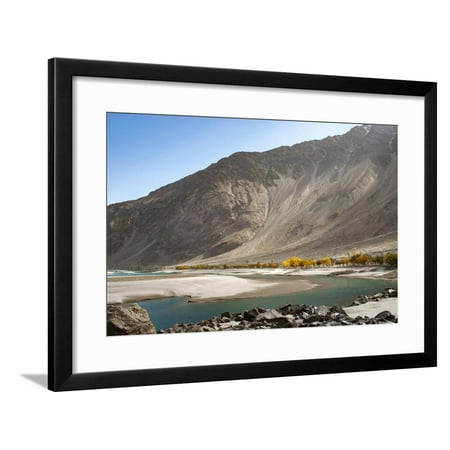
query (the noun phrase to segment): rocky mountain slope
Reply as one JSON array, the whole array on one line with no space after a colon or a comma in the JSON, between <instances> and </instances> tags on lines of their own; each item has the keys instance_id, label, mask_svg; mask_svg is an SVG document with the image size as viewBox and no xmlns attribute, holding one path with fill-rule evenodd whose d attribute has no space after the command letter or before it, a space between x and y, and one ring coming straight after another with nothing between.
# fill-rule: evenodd
<instances>
[{"instance_id":1,"label":"rocky mountain slope","mask_svg":"<svg viewBox=\"0 0 450 450\"><path fill-rule=\"evenodd\" d=\"M218 263L280 260L291 256L312 257L327 255L338 256L353 251L384 251L397 249L397 126L366 125L355 127L345 134L274 149L266 152L238 152L176 182L163 187L142 198L107 206L108 268L149 268L184 263L192 264L198 262Z\"/></svg>"}]
</instances>

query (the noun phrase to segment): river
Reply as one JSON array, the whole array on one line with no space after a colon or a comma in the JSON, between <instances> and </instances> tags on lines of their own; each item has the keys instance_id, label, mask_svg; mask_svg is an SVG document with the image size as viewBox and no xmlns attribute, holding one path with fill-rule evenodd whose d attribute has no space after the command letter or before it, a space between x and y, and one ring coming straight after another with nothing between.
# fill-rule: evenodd
<instances>
[{"instance_id":1,"label":"river","mask_svg":"<svg viewBox=\"0 0 450 450\"><path fill-rule=\"evenodd\" d=\"M268 308L276 308L288 303L295 304L348 306L360 294L370 295L381 291L385 288L397 288L397 280L388 280L348 277L304 276L299 278L306 279L320 286L299 293L286 295L243 299L224 300L212 302L197 303L188 301L187 297L178 297L144 301L139 302L140 306L147 310L152 321L158 330L171 327L177 323L183 323L196 322L218 316L227 311L236 313L257 307ZM276 280L280 280L279 275Z\"/></svg>"}]
</instances>

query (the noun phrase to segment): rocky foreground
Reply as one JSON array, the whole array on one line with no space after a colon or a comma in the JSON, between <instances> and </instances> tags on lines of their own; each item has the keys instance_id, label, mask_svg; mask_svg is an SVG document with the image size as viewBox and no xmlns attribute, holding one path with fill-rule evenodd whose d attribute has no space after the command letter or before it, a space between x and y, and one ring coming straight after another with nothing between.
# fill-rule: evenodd
<instances>
[{"instance_id":1,"label":"rocky foreground","mask_svg":"<svg viewBox=\"0 0 450 450\"><path fill-rule=\"evenodd\" d=\"M389 323L397 323L397 318L388 311L383 311L373 318L359 316L355 318L349 317L341 307L333 306L287 305L277 309L255 308L244 312L235 314L227 312L222 314L220 318L216 317L196 323L180 324L176 324L174 327L158 331L160 333L196 332L259 329L312 327L323 326L358 325Z\"/></svg>"},{"instance_id":2,"label":"rocky foreground","mask_svg":"<svg viewBox=\"0 0 450 450\"><path fill-rule=\"evenodd\" d=\"M350 317L343 307L337 306L327 306L297 305L287 304L277 308L268 309L262 308L255 308L239 313L224 312L220 316L198 322L177 324L170 328L157 331L145 310L136 304L119 304L115 305L108 305L108 335L141 334L161 334L187 332L199 332L283 328L297 328L327 326L360 325L391 323L397 323L397 317L387 310L383 310L373 317L363 316ZM380 302L384 299L397 297L397 289L386 289L382 292L368 296L359 296L350 306L356 306L371 302Z\"/></svg>"},{"instance_id":3,"label":"rocky foreground","mask_svg":"<svg viewBox=\"0 0 450 450\"><path fill-rule=\"evenodd\" d=\"M358 296L356 300L351 304L349 305L350 307L357 306L364 304L368 302L373 302L373 301L377 302L383 300L381 299L390 298L396 298L398 295L398 289L386 288L383 292L377 293L373 295L362 295Z\"/></svg>"}]
</instances>

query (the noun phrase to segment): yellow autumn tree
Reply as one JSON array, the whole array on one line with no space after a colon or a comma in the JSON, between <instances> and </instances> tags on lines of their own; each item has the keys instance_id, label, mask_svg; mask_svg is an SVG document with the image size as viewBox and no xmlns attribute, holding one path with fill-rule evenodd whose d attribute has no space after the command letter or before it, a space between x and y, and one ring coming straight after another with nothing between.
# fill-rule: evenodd
<instances>
[{"instance_id":1,"label":"yellow autumn tree","mask_svg":"<svg viewBox=\"0 0 450 450\"><path fill-rule=\"evenodd\" d=\"M388 254L384 255L384 261L387 265L394 266L396 267L398 263L398 257L397 253L386 253Z\"/></svg>"},{"instance_id":2,"label":"yellow autumn tree","mask_svg":"<svg viewBox=\"0 0 450 450\"><path fill-rule=\"evenodd\" d=\"M357 256L356 261L357 264L365 265L370 263L371 261L371 257L367 254L361 254Z\"/></svg>"},{"instance_id":3,"label":"yellow autumn tree","mask_svg":"<svg viewBox=\"0 0 450 450\"><path fill-rule=\"evenodd\" d=\"M321 265L325 266L329 266L333 263L332 262L330 257L323 257L325 258L321 258L320 261Z\"/></svg>"},{"instance_id":4,"label":"yellow autumn tree","mask_svg":"<svg viewBox=\"0 0 450 450\"><path fill-rule=\"evenodd\" d=\"M384 261L384 259L382 255L375 255L377 256L372 256L372 260L374 263L378 265L382 265Z\"/></svg>"},{"instance_id":5,"label":"yellow autumn tree","mask_svg":"<svg viewBox=\"0 0 450 450\"><path fill-rule=\"evenodd\" d=\"M293 267L299 267L304 265L303 262L304 261L300 258L295 256L293 257L291 257L289 261L290 261L290 266Z\"/></svg>"},{"instance_id":6,"label":"yellow autumn tree","mask_svg":"<svg viewBox=\"0 0 450 450\"><path fill-rule=\"evenodd\" d=\"M285 267L303 267L304 265L304 260L301 259L301 258L294 256L282 262L282 266Z\"/></svg>"}]
</instances>

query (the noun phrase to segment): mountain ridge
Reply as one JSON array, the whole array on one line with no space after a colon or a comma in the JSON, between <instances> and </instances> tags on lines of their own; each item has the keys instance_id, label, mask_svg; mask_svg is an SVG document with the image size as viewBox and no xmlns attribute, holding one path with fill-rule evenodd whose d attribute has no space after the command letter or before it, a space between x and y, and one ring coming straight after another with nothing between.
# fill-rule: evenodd
<instances>
[{"instance_id":1,"label":"mountain ridge","mask_svg":"<svg viewBox=\"0 0 450 450\"><path fill-rule=\"evenodd\" d=\"M397 210L397 127L386 125L360 125L344 134L277 148L263 152L236 152L197 172L160 188L139 199L109 205L107 215L108 268L134 268L198 262L223 263L260 259L261 261L278 260L296 253L305 257L351 251L353 243L366 241L372 244L361 247L373 248L377 251L392 250L396 247Z\"/></svg>"}]
</instances>

